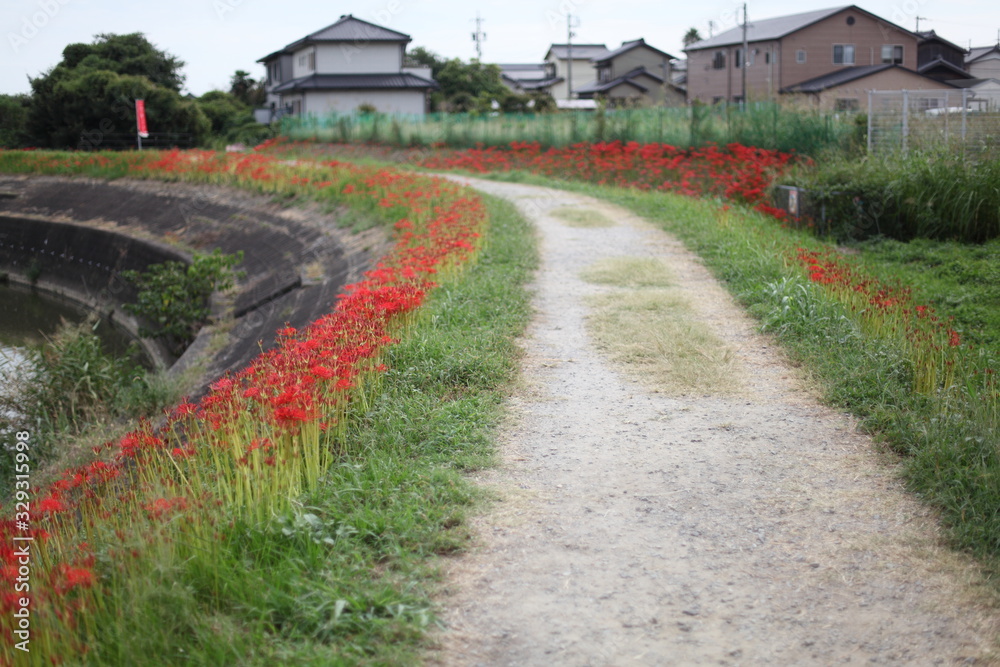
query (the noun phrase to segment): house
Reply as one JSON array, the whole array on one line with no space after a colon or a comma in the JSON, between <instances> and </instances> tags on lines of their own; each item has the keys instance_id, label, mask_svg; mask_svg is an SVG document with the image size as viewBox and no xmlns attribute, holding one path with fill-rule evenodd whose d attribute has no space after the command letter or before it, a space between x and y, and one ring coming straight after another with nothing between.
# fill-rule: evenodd
<instances>
[{"instance_id":1,"label":"house","mask_svg":"<svg viewBox=\"0 0 1000 667\"><path fill-rule=\"evenodd\" d=\"M966 57L965 62L966 69L971 76L978 79L987 79L989 78L1000 79L1000 44L987 47L975 47L971 49Z\"/></svg>"},{"instance_id":2,"label":"house","mask_svg":"<svg viewBox=\"0 0 1000 667\"><path fill-rule=\"evenodd\" d=\"M423 70L418 74L404 67L405 48L412 38L406 35L345 14L335 23L311 34L259 60L266 67L268 76L265 89L276 113L280 110L299 116L307 114L350 113L365 105L383 113L421 115L428 110L430 92L439 87Z\"/></svg>"},{"instance_id":3,"label":"house","mask_svg":"<svg viewBox=\"0 0 1000 667\"><path fill-rule=\"evenodd\" d=\"M510 64L497 64L501 72L501 79L505 85L515 93L524 93L547 90L557 83L564 80L560 77L555 77L555 63L544 62L544 63Z\"/></svg>"},{"instance_id":4,"label":"house","mask_svg":"<svg viewBox=\"0 0 1000 667\"><path fill-rule=\"evenodd\" d=\"M915 33L919 36L917 66L917 72L943 82L956 79L969 79L973 78L965 69L966 50L938 36L934 30Z\"/></svg>"},{"instance_id":5,"label":"house","mask_svg":"<svg viewBox=\"0 0 1000 667\"><path fill-rule=\"evenodd\" d=\"M689 101L715 102L776 97L779 92L795 85L850 67L895 64L916 71L918 35L854 5L850 5L767 19L749 21L745 33L748 52L744 55L744 27L740 26L693 44L686 49L688 60L687 88Z\"/></svg>"},{"instance_id":6,"label":"house","mask_svg":"<svg viewBox=\"0 0 1000 667\"><path fill-rule=\"evenodd\" d=\"M842 68L830 73L819 76L782 89L781 93L788 96L790 100L800 100L810 108L826 111L856 111L867 108L867 92L873 90L889 91L902 90L941 90L952 86L896 64L877 64ZM930 103L932 107L941 105Z\"/></svg>"},{"instance_id":7,"label":"house","mask_svg":"<svg viewBox=\"0 0 1000 667\"><path fill-rule=\"evenodd\" d=\"M951 84L960 89L965 89L969 91L966 105L970 110L995 112L1000 111L1000 80L992 78L988 79L965 79L950 81Z\"/></svg>"},{"instance_id":8,"label":"house","mask_svg":"<svg viewBox=\"0 0 1000 667\"><path fill-rule=\"evenodd\" d=\"M557 101L576 98L575 89L589 84L597 79L597 69L593 61L606 55L609 51L604 44L552 44L543 59L553 67L553 81L546 89Z\"/></svg>"},{"instance_id":9,"label":"house","mask_svg":"<svg viewBox=\"0 0 1000 667\"><path fill-rule=\"evenodd\" d=\"M575 91L581 99L606 99L612 106L655 105L683 106L686 101L685 92L672 83L671 62L677 59L669 54L649 45L642 39L622 43L621 47L593 60L597 70L597 76L594 82L577 87Z\"/></svg>"}]
</instances>

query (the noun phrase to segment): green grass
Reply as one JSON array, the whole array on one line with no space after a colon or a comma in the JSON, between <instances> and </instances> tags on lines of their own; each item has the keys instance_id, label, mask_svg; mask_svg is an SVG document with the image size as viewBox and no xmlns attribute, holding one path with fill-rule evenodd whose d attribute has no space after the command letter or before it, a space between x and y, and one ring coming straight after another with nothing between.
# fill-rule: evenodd
<instances>
[{"instance_id":1,"label":"green grass","mask_svg":"<svg viewBox=\"0 0 1000 667\"><path fill-rule=\"evenodd\" d=\"M899 279L905 284L914 286L923 301L954 320L953 326L961 333L964 339L989 350L1000 358L1000 239L980 245L917 239L907 243L885 239L875 239L858 245L864 263L874 271Z\"/></svg>"},{"instance_id":2,"label":"green grass","mask_svg":"<svg viewBox=\"0 0 1000 667\"><path fill-rule=\"evenodd\" d=\"M795 185L805 188L812 207L812 216L819 218L819 206L823 204L830 222L828 232L840 239L863 239L881 236L907 241L920 238L971 243L980 243L1000 237L1000 159L987 157L968 159L959 153L938 151L931 153L912 152L904 155L868 156L861 160L838 158L818 160L815 165L800 164L778 180L780 184Z\"/></svg>"},{"instance_id":3,"label":"green grass","mask_svg":"<svg viewBox=\"0 0 1000 667\"><path fill-rule=\"evenodd\" d=\"M436 558L463 549L469 540L465 517L482 498L462 474L494 463L493 439L505 391L516 375L519 352L514 341L528 323L530 299L523 287L538 262L529 227L510 205L490 199L491 224L489 240L477 263L458 279L436 290L412 329L391 350L380 396L350 430L351 452L330 469L318 491L300 500L296 510L263 525L236 522L218 529L220 558L207 567L203 558L149 573L154 585L120 593L132 605L119 624L100 633L106 639L88 653L89 664L198 665L345 665L412 664L418 662L425 631L434 620L432 597L437 583Z\"/></svg>"}]
</instances>

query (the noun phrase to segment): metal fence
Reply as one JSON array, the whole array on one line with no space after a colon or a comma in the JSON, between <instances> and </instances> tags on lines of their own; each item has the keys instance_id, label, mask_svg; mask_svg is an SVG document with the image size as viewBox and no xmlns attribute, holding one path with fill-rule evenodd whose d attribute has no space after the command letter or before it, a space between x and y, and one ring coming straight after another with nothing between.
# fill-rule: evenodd
<instances>
[{"instance_id":1,"label":"metal fence","mask_svg":"<svg viewBox=\"0 0 1000 667\"><path fill-rule=\"evenodd\" d=\"M138 142L136 133L110 133L95 132L82 134L77 146L77 150L89 151L108 150L132 150L138 148ZM152 149L190 148L194 146L194 136L189 133L150 133L148 137L142 139L142 147Z\"/></svg>"},{"instance_id":2,"label":"metal fence","mask_svg":"<svg viewBox=\"0 0 1000 667\"><path fill-rule=\"evenodd\" d=\"M869 152L881 152L936 149L950 149L986 153L1000 150L1000 97L978 94L974 90L950 88L937 90L897 91L868 91L868 122L867 143Z\"/></svg>"}]
</instances>

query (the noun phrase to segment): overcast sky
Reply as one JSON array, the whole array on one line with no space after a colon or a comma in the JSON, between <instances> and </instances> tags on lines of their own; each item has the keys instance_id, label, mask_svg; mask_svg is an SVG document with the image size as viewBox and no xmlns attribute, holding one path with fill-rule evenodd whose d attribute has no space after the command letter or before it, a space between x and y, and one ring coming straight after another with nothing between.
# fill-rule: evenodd
<instances>
[{"instance_id":1,"label":"overcast sky","mask_svg":"<svg viewBox=\"0 0 1000 667\"><path fill-rule=\"evenodd\" d=\"M311 0L172 0L168 2L126 2L115 0L0 0L0 93L29 92L27 77L41 74L59 62L63 48L70 43L91 42L97 33L143 32L157 47L185 61L186 91L199 95L213 89L225 89L237 68L249 71L256 79L264 74L256 60L333 22L346 12L412 36L410 47L424 46L440 55L468 60L476 55L472 39L477 11L484 21L483 61L508 63L541 61L550 44L566 42L566 14L579 18L575 43L601 43L616 49L624 41L643 37L648 44L683 58L681 39L688 28L695 27L707 38L711 21L716 34L735 25L742 2L731 0L676 1L620 0L365 0L346 2ZM935 29L939 35L963 47L996 44L1000 27L1000 0L873 0L858 6L913 31L919 15L921 29ZM749 21L838 6L821 0L755 0L748 3Z\"/></svg>"}]
</instances>

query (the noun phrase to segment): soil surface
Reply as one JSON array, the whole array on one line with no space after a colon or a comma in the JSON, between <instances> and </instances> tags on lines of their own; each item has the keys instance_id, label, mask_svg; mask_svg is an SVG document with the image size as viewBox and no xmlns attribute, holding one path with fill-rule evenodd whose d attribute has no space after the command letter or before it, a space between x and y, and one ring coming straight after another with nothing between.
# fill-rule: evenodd
<instances>
[{"instance_id":1,"label":"soil surface","mask_svg":"<svg viewBox=\"0 0 1000 667\"><path fill-rule=\"evenodd\" d=\"M509 401L509 422L502 433L503 465L476 478L499 498L490 511L477 520L475 548L447 562L443 625L428 662L444 665L820 665L868 663L898 665L996 664L997 613L973 562L945 548L933 513L904 491L895 461L858 432L850 418L821 405L796 371L690 252L673 238L626 211L580 195L536 187L460 179L481 190L513 200L538 228L543 261L534 285L536 315L524 340L523 381ZM588 297L612 289L580 280L579 273L599 259L611 257L660 257L669 264L695 312L732 350L740 379L736 392L686 395L659 394L608 362L587 334ZM609 228L576 228L550 213L566 207L600 210L616 223Z\"/></svg>"}]
</instances>

